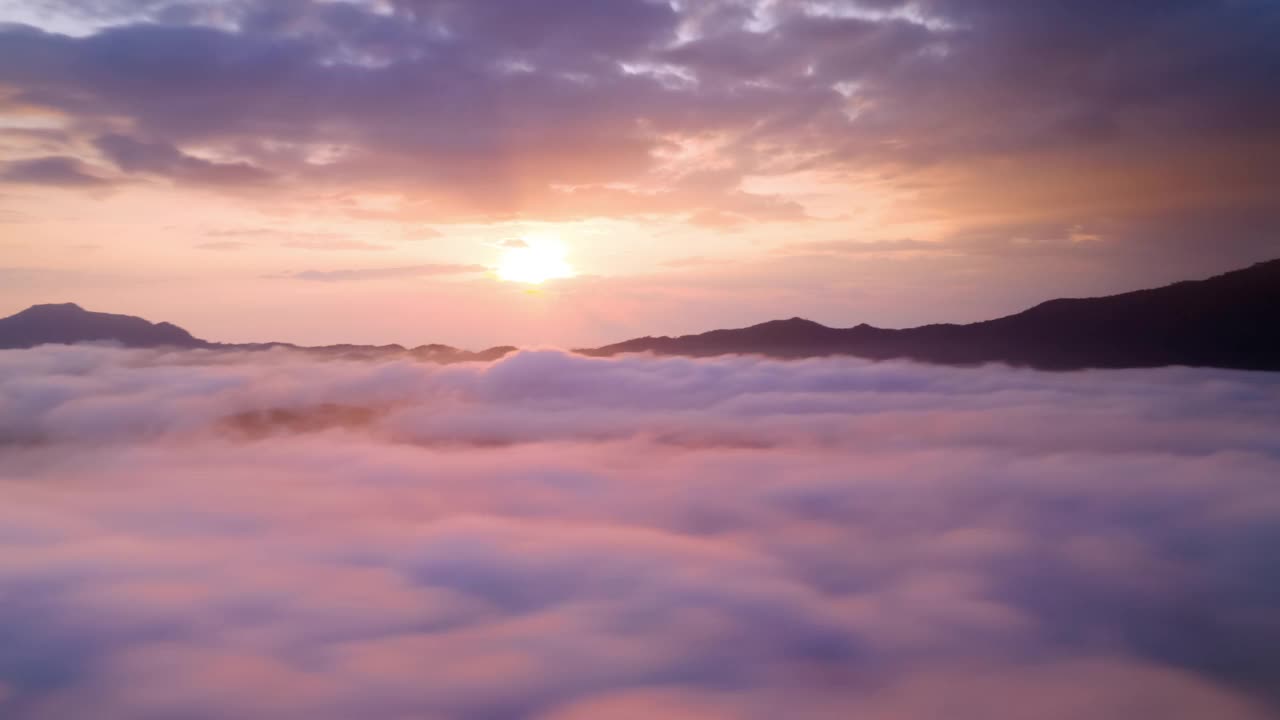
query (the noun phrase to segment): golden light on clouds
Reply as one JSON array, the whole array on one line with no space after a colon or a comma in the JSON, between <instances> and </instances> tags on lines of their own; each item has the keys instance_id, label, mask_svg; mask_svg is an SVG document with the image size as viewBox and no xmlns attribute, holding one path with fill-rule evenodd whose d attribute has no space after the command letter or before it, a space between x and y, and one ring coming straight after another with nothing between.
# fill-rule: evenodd
<instances>
[{"instance_id":1,"label":"golden light on clouds","mask_svg":"<svg viewBox=\"0 0 1280 720\"><path fill-rule=\"evenodd\" d=\"M497 270L498 277L505 281L529 284L539 284L549 280L574 276L574 270L567 260L563 246L557 239L542 237L523 237L518 240L510 242L500 258Z\"/></svg>"}]
</instances>

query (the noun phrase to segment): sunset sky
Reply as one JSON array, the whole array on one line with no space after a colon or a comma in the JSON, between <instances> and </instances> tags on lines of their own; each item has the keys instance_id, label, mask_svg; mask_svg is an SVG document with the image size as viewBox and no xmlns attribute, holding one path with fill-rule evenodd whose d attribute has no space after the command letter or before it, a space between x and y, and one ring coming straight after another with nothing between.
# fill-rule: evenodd
<instances>
[{"instance_id":1,"label":"sunset sky","mask_svg":"<svg viewBox=\"0 0 1280 720\"><path fill-rule=\"evenodd\" d=\"M1280 0L0 0L0 720L1280 720ZM281 347L270 341L308 345L445 344L461 348Z\"/></svg>"},{"instance_id":2,"label":"sunset sky","mask_svg":"<svg viewBox=\"0 0 1280 720\"><path fill-rule=\"evenodd\" d=\"M1280 255L1280 4L1269 0L859 0L525 0L0 0L0 316L47 301L176 322L202 338L226 341L591 345L642 335L686 333L799 315L840 327L864 322L891 327L993 318L1059 295L1095 295L1205 276Z\"/></svg>"}]
</instances>

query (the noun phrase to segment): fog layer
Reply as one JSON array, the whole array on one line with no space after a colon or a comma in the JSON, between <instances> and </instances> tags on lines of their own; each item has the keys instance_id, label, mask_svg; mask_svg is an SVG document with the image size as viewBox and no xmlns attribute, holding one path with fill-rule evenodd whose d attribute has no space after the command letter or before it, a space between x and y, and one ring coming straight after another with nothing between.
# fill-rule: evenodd
<instances>
[{"instance_id":1,"label":"fog layer","mask_svg":"<svg viewBox=\"0 0 1280 720\"><path fill-rule=\"evenodd\" d=\"M552 351L523 352L491 365L321 361L292 353L153 352L84 346L0 352L0 716L17 720L321 719L865 718L873 719L1238 719L1280 717L1280 560L1280 375L1182 369L1051 374L1000 367L962 369L850 360L587 358Z\"/></svg>"}]
</instances>

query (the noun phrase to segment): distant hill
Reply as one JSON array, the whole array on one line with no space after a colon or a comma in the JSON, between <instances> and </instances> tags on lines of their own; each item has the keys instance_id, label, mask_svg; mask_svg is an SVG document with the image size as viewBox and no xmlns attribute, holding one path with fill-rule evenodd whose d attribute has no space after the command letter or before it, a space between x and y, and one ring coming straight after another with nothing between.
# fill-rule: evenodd
<instances>
[{"instance_id":1,"label":"distant hill","mask_svg":"<svg viewBox=\"0 0 1280 720\"><path fill-rule=\"evenodd\" d=\"M755 354L788 359L845 354L874 360L900 358L939 364L967 365L994 362L1054 370L1182 365L1280 371L1280 259L1210 278L1100 298L1052 300L1008 317L965 325L944 324L897 330L861 325L841 329L798 318L680 337L646 337L577 352L593 356L644 353L703 357L730 354ZM170 323L152 323L137 317L93 312L71 303L35 306L0 321L0 349L26 348L49 343L113 342L128 347L176 347L250 351L282 348L351 359L399 357L442 363L495 360L517 349L506 345L474 353L444 345L400 346L339 345L308 348L285 343L225 344L205 341Z\"/></svg>"},{"instance_id":2,"label":"distant hill","mask_svg":"<svg viewBox=\"0 0 1280 720\"><path fill-rule=\"evenodd\" d=\"M663 355L702 356L752 353L785 359L843 354L872 359L900 358L940 364L974 364L994 362L1056 370L1184 365L1280 371L1280 259L1203 280L1182 282L1167 286L1100 298L1051 300L1015 315L966 325L944 324L897 330L861 325L840 330L799 318L769 322L749 327L676 337L645 337L580 352L598 357L643 351Z\"/></svg>"},{"instance_id":3,"label":"distant hill","mask_svg":"<svg viewBox=\"0 0 1280 720\"><path fill-rule=\"evenodd\" d=\"M375 346L371 345L341 344L325 346L303 346L287 343L272 342L268 343L236 344L214 344L209 347L226 350L259 351L279 348L293 350L328 357L352 360L371 359L383 359L391 357L403 357L444 364L474 361L491 362L517 350L515 346L498 346L479 351L468 351L441 344L430 344L409 348L396 344Z\"/></svg>"},{"instance_id":4,"label":"distant hill","mask_svg":"<svg viewBox=\"0 0 1280 720\"><path fill-rule=\"evenodd\" d=\"M196 338L181 328L166 322L155 323L133 316L88 311L73 303L35 305L14 315L0 320L0 349L27 348L43 344L67 344L87 342L114 342L131 347L150 347L169 346L183 348L209 347L209 343Z\"/></svg>"},{"instance_id":5,"label":"distant hill","mask_svg":"<svg viewBox=\"0 0 1280 720\"><path fill-rule=\"evenodd\" d=\"M112 343L131 348L170 347L184 349L211 349L252 351L286 348L325 356L357 359L405 356L420 360L444 363L495 360L517 349L513 347L497 347L479 352L471 352L437 344L408 348L398 345L375 346L363 345L337 345L318 347L307 347L282 343L228 344L211 342L196 338L184 329L167 322L155 323L133 316L88 311L73 303L37 305L9 317L0 319L0 349L21 349L47 344Z\"/></svg>"}]
</instances>

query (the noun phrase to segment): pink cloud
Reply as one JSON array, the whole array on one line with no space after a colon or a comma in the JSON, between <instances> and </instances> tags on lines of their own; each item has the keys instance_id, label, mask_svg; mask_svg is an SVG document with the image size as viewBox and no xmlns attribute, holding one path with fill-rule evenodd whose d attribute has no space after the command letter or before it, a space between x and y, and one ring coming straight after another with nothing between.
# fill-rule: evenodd
<instances>
[{"instance_id":1,"label":"pink cloud","mask_svg":"<svg viewBox=\"0 0 1280 720\"><path fill-rule=\"evenodd\" d=\"M787 363L752 359L593 359L552 352L523 353L493 364L319 361L293 353L156 352L81 347L0 352L0 541L2 709L7 717L159 718L198 712L211 718L484 717L804 717L939 718L954 710L976 717L1266 717L1278 702L1265 677L1277 635L1264 618L1274 590L1266 541L1280 511L1274 434L1280 385L1268 375L1186 369L1048 374L997 367L962 369L835 359ZM238 415L330 413L326 422L269 424L248 436L229 425Z\"/></svg>"}]
</instances>

